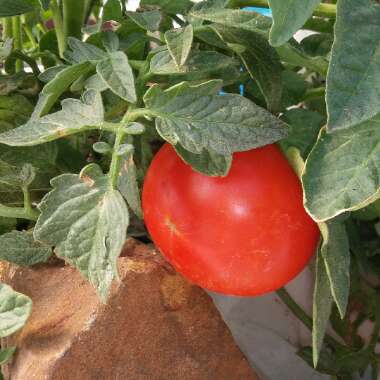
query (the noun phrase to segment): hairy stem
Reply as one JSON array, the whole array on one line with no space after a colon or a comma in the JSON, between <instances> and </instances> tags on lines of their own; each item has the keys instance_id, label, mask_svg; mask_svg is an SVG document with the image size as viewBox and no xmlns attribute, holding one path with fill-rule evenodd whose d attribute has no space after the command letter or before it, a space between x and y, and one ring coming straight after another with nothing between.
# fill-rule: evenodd
<instances>
[{"instance_id":1,"label":"hairy stem","mask_svg":"<svg viewBox=\"0 0 380 380\"><path fill-rule=\"evenodd\" d=\"M63 23L62 14L58 4L57 0L51 0L50 5L50 10L51 8L53 18L56 35L58 43L58 48L60 57L62 58L63 54L66 49L66 39L65 37Z\"/></svg>"},{"instance_id":2,"label":"hairy stem","mask_svg":"<svg viewBox=\"0 0 380 380\"><path fill-rule=\"evenodd\" d=\"M38 213L34 210L33 209L31 213L24 209L26 208L18 207L11 207L0 204L0 217L17 218L27 219L29 220L36 221L38 217Z\"/></svg>"},{"instance_id":3,"label":"hairy stem","mask_svg":"<svg viewBox=\"0 0 380 380\"><path fill-rule=\"evenodd\" d=\"M3 29L2 34L2 38L4 41L8 38L11 38L12 36L12 19L9 17L4 17L2 20Z\"/></svg>"},{"instance_id":4,"label":"hairy stem","mask_svg":"<svg viewBox=\"0 0 380 380\"><path fill-rule=\"evenodd\" d=\"M15 16L13 17L12 18L12 31L13 43L14 49L19 50L21 51L22 47L22 37L21 20L20 16ZM16 72L18 72L22 71L23 67L23 65L22 61L18 60L16 60Z\"/></svg>"},{"instance_id":5,"label":"hairy stem","mask_svg":"<svg viewBox=\"0 0 380 380\"><path fill-rule=\"evenodd\" d=\"M84 22L86 14L86 2L82 0L81 1L75 0L62 0L63 10L64 34L66 38L71 36L77 38L81 38L81 32Z\"/></svg>"},{"instance_id":6,"label":"hairy stem","mask_svg":"<svg viewBox=\"0 0 380 380\"><path fill-rule=\"evenodd\" d=\"M332 4L320 3L316 8L313 13L313 15L318 16L329 18L336 18L336 5ZM268 0L230 0L228 5L233 8L239 8L247 6L251 6L264 7L269 8Z\"/></svg>"},{"instance_id":7,"label":"hairy stem","mask_svg":"<svg viewBox=\"0 0 380 380\"><path fill-rule=\"evenodd\" d=\"M284 287L276 291L276 293L293 314L311 331L313 327L313 323L311 318L294 300ZM331 346L335 348L340 348L345 347L335 339L326 333L325 338L327 343Z\"/></svg>"},{"instance_id":8,"label":"hairy stem","mask_svg":"<svg viewBox=\"0 0 380 380\"><path fill-rule=\"evenodd\" d=\"M30 194L29 190L27 186L23 186L22 189L24 197L24 210L27 216L28 215L29 216L31 220L37 220L39 215L39 213L34 209L33 208L31 202Z\"/></svg>"}]
</instances>

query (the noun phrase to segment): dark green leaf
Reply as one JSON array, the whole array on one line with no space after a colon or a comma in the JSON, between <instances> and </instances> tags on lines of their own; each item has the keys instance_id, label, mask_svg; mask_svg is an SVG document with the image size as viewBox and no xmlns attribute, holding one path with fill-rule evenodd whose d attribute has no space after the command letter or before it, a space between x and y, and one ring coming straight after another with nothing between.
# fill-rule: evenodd
<instances>
[{"instance_id":1,"label":"dark green leaf","mask_svg":"<svg viewBox=\"0 0 380 380\"><path fill-rule=\"evenodd\" d=\"M52 254L52 249L48 246L42 245L41 243L34 241L33 234L25 231L14 231L7 233L0 236L0 244L2 248L0 252L0 260L4 260L22 266L29 266L41 263L46 262Z\"/></svg>"},{"instance_id":2,"label":"dark green leaf","mask_svg":"<svg viewBox=\"0 0 380 380\"><path fill-rule=\"evenodd\" d=\"M15 353L16 349L16 347L7 347L9 348L5 348L0 351L0 365L6 364L5 363L9 360L10 360L14 353Z\"/></svg>"},{"instance_id":3,"label":"dark green leaf","mask_svg":"<svg viewBox=\"0 0 380 380\"><path fill-rule=\"evenodd\" d=\"M108 57L97 64L96 69L98 74L114 93L129 102L135 103L137 99L132 68L130 67L127 56L122 51L117 51L108 53Z\"/></svg>"},{"instance_id":4,"label":"dark green leaf","mask_svg":"<svg viewBox=\"0 0 380 380\"><path fill-rule=\"evenodd\" d=\"M138 217L142 219L143 215L141 205L140 191L138 185L137 181L136 168L133 157L133 150L132 152L127 153L123 159L120 172L118 184L118 188L120 192L123 196L132 210Z\"/></svg>"},{"instance_id":5,"label":"dark green leaf","mask_svg":"<svg viewBox=\"0 0 380 380\"><path fill-rule=\"evenodd\" d=\"M70 66L64 65L56 65L58 66L53 66L48 68L38 76L38 79L43 82L46 83L47 83L53 80L59 73L65 69L66 69Z\"/></svg>"},{"instance_id":6,"label":"dark green leaf","mask_svg":"<svg viewBox=\"0 0 380 380\"><path fill-rule=\"evenodd\" d=\"M0 0L0 17L5 17L14 16L26 13L34 10L34 8L32 4L28 1L24 0Z\"/></svg>"},{"instance_id":7,"label":"dark green leaf","mask_svg":"<svg viewBox=\"0 0 380 380\"><path fill-rule=\"evenodd\" d=\"M281 146L285 147L295 147L299 149L302 157L306 157L317 138L320 129L324 122L323 116L316 112L299 108L297 109L292 109L285 112L281 118L286 123L289 125L289 133L287 138L281 141Z\"/></svg>"},{"instance_id":8,"label":"dark green leaf","mask_svg":"<svg viewBox=\"0 0 380 380\"><path fill-rule=\"evenodd\" d=\"M218 95L221 85L221 81L210 81L197 85L191 85L185 82L180 83L164 91L158 86L151 87L145 95L144 100L150 114L156 117L156 127L161 136L173 145L178 143L191 152L200 154L205 149L224 155L229 155L234 152L247 150L277 141L286 136L287 130L284 124L268 112L245 98L235 94Z\"/></svg>"},{"instance_id":9,"label":"dark green leaf","mask_svg":"<svg viewBox=\"0 0 380 380\"><path fill-rule=\"evenodd\" d=\"M271 26L271 19L258 13L249 11L226 9L212 9L204 8L199 10L195 9L190 12L190 15L194 18L213 22L228 27L236 28L261 34L264 37L266 37Z\"/></svg>"},{"instance_id":10,"label":"dark green leaf","mask_svg":"<svg viewBox=\"0 0 380 380\"><path fill-rule=\"evenodd\" d=\"M372 0L347 0L338 2L335 30L335 40L333 46L329 71L327 79L326 99L328 114L328 121L327 130L333 131L350 127L372 118L380 112L380 57L377 53L380 48L380 41L377 37L380 33L380 4Z\"/></svg>"},{"instance_id":11,"label":"dark green leaf","mask_svg":"<svg viewBox=\"0 0 380 380\"><path fill-rule=\"evenodd\" d=\"M323 240L321 247L321 254L324 260L332 294L342 319L344 317L348 301L350 285L350 252L348 238L344 223L340 221L333 221L328 223L320 223L319 226L322 234Z\"/></svg>"},{"instance_id":12,"label":"dark green leaf","mask_svg":"<svg viewBox=\"0 0 380 380\"><path fill-rule=\"evenodd\" d=\"M31 146L54 140L71 134L78 133L84 130L100 127L104 119L103 109L101 95L94 90L89 90L84 93L82 101L75 99L66 99L62 101L62 110L52 114L49 114L40 118L35 118L30 120L25 124L15 129L0 134L0 143L6 144L12 146Z\"/></svg>"},{"instance_id":13,"label":"dark green leaf","mask_svg":"<svg viewBox=\"0 0 380 380\"><path fill-rule=\"evenodd\" d=\"M232 155L223 155L216 153L211 150L205 150L204 148L200 154L196 154L188 151L181 146L178 143L175 147L176 151L181 158L195 170L203 174L210 176L223 176L227 175L232 163Z\"/></svg>"},{"instance_id":14,"label":"dark green leaf","mask_svg":"<svg viewBox=\"0 0 380 380\"><path fill-rule=\"evenodd\" d=\"M189 55L191 50L193 39L193 29L192 25L188 25L183 28L169 30L165 32L165 40L167 44L169 52L174 61L178 68L184 66Z\"/></svg>"},{"instance_id":15,"label":"dark green leaf","mask_svg":"<svg viewBox=\"0 0 380 380\"><path fill-rule=\"evenodd\" d=\"M102 21L104 22L112 20L114 21L121 22L123 19L121 4L120 0L107 0L103 8L103 14Z\"/></svg>"},{"instance_id":16,"label":"dark green leaf","mask_svg":"<svg viewBox=\"0 0 380 380\"><path fill-rule=\"evenodd\" d=\"M283 85L282 98L282 108L285 109L293 105L296 105L302 101L307 90L307 84L302 75L290 70L284 70L282 73L282 81Z\"/></svg>"},{"instance_id":17,"label":"dark green leaf","mask_svg":"<svg viewBox=\"0 0 380 380\"><path fill-rule=\"evenodd\" d=\"M127 12L127 16L131 18L134 22L142 28L148 31L157 31L159 28L160 24L162 20L162 15L160 11L156 10L150 10L152 11L136 12Z\"/></svg>"},{"instance_id":18,"label":"dark green leaf","mask_svg":"<svg viewBox=\"0 0 380 380\"><path fill-rule=\"evenodd\" d=\"M281 76L282 68L279 57L275 50L268 44L267 40L258 33L240 30L241 29L216 26L214 28L224 42L228 44L233 51L238 54L252 78L256 80L265 98L269 110L273 112L277 111L281 108L282 92L282 80Z\"/></svg>"},{"instance_id":19,"label":"dark green leaf","mask_svg":"<svg viewBox=\"0 0 380 380\"><path fill-rule=\"evenodd\" d=\"M316 221L325 221L345 212L359 209L369 204L378 197L380 181L380 115L371 120L363 123L354 128L340 130L333 134L329 134L323 129L306 162L306 167L302 179L305 195L305 206Z\"/></svg>"},{"instance_id":20,"label":"dark green leaf","mask_svg":"<svg viewBox=\"0 0 380 380\"><path fill-rule=\"evenodd\" d=\"M194 4L189 0L174 0L176 1L170 0L141 0L140 2L140 6L144 7L145 6L157 6L164 11L170 14L183 14L187 13L192 6Z\"/></svg>"},{"instance_id":21,"label":"dark green leaf","mask_svg":"<svg viewBox=\"0 0 380 380\"><path fill-rule=\"evenodd\" d=\"M50 2L50 0L39 0L39 2L41 6L44 10L48 10Z\"/></svg>"},{"instance_id":22,"label":"dark green leaf","mask_svg":"<svg viewBox=\"0 0 380 380\"><path fill-rule=\"evenodd\" d=\"M5 284L0 284L0 337L2 338L10 335L18 330L23 327L31 312L32 302L30 298L22 294L15 291L9 286Z\"/></svg>"},{"instance_id":23,"label":"dark green leaf","mask_svg":"<svg viewBox=\"0 0 380 380\"><path fill-rule=\"evenodd\" d=\"M112 280L117 277L117 258L120 253L126 237L126 231L128 224L128 211L124 201L119 192L111 188L109 184L109 178L103 174L98 166L91 164L83 169L80 175L64 174L54 178L51 182L53 190L45 196L39 206L41 213L34 230L35 239L56 246L55 250L58 255L80 270L83 275L92 283L103 300L106 300Z\"/></svg>"},{"instance_id":24,"label":"dark green leaf","mask_svg":"<svg viewBox=\"0 0 380 380\"><path fill-rule=\"evenodd\" d=\"M272 46L279 46L283 44L291 38L299 28L301 28L307 20L311 17L314 10L321 0L269 0L269 3L272 10L273 24L270 33L270 42Z\"/></svg>"},{"instance_id":25,"label":"dark green leaf","mask_svg":"<svg viewBox=\"0 0 380 380\"><path fill-rule=\"evenodd\" d=\"M323 339L327 328L331 311L333 300L330 287L329 279L327 274L324 260L320 252L319 252L317 256L314 294L313 299L313 327L312 336L313 358L313 363L316 367L318 360L320 351L323 343Z\"/></svg>"}]
</instances>

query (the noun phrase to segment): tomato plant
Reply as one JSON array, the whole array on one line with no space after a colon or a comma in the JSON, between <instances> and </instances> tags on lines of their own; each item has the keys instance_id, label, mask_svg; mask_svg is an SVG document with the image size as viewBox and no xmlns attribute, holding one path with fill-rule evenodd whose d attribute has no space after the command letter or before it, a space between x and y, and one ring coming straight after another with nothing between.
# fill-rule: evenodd
<instances>
[{"instance_id":1,"label":"tomato plant","mask_svg":"<svg viewBox=\"0 0 380 380\"><path fill-rule=\"evenodd\" d=\"M380 327L380 300L377 289L380 283L380 226L379 222L380 166L380 57L380 3L374 0L215 0L192 1L142 0L134 12L129 2L118 0L0 0L0 259L25 267L45 263L53 257L77 268L106 303L111 284L117 277L117 259L128 236L148 241L151 236L171 262L190 279L207 288L234 294L259 294L283 286L304 267L317 244L316 259L310 262L315 274L312 316L307 315L283 288L276 290L279 297L311 331L311 347L301 347L298 354L317 370L340 379L351 379L366 372L377 378L380 358L376 350ZM21 329L31 311L32 300L3 283L0 287L0 338ZM271 17L249 10L244 7L263 7ZM361 333L364 324L374 329L368 338ZM145 222L151 234L145 229L140 193L143 188ZM0 354L5 360L14 353L12 348ZM325 334L329 324L334 334Z\"/></svg>"},{"instance_id":2,"label":"tomato plant","mask_svg":"<svg viewBox=\"0 0 380 380\"><path fill-rule=\"evenodd\" d=\"M315 252L319 238L319 231L317 225L307 214L303 207L301 184L279 149L272 145L234 154L232 165L226 177L212 178L196 172L181 160L170 145L166 143L155 156L146 176L142 198L145 222L154 242L176 269L192 281L207 289L227 294L240 295L257 295L280 288L297 275L304 267Z\"/></svg>"}]
</instances>

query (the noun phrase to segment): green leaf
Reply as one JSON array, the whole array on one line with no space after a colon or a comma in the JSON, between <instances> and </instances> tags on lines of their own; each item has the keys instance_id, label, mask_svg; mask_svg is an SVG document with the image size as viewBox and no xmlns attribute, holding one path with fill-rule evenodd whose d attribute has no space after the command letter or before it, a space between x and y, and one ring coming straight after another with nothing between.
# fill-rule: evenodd
<instances>
[{"instance_id":1,"label":"green leaf","mask_svg":"<svg viewBox=\"0 0 380 380\"><path fill-rule=\"evenodd\" d=\"M47 113L52 107L65 90L66 91L71 85L74 82L80 77L89 73L92 69L92 65L88 62L84 62L66 68L62 70L56 75L54 79L45 85L40 94L38 102L35 109L33 113L33 118L37 118Z\"/></svg>"},{"instance_id":2,"label":"green leaf","mask_svg":"<svg viewBox=\"0 0 380 380\"><path fill-rule=\"evenodd\" d=\"M139 26L144 29L148 31L152 31L153 32L158 30L161 22L162 20L162 15L160 11L156 10L150 10L152 11L136 12L131 12L129 11L125 14L129 17Z\"/></svg>"},{"instance_id":3,"label":"green leaf","mask_svg":"<svg viewBox=\"0 0 380 380\"><path fill-rule=\"evenodd\" d=\"M229 9L212 9L204 8L199 10L195 9L190 12L190 14L193 18L200 19L216 23L228 27L236 28L261 34L264 37L266 37L270 28L272 23L270 18L255 12Z\"/></svg>"},{"instance_id":4,"label":"green leaf","mask_svg":"<svg viewBox=\"0 0 380 380\"><path fill-rule=\"evenodd\" d=\"M329 279L328 277L324 260L320 252L318 252L316 263L316 272L314 293L313 300L313 324L312 337L313 359L314 366L316 367L326 331L330 317L333 300L330 287Z\"/></svg>"},{"instance_id":5,"label":"green leaf","mask_svg":"<svg viewBox=\"0 0 380 380\"><path fill-rule=\"evenodd\" d=\"M77 64L81 63L86 62L96 63L106 58L107 58L107 53L96 46L92 44L87 43L73 37L68 37L68 45L72 50L66 50L64 55L66 59L72 63Z\"/></svg>"},{"instance_id":6,"label":"green leaf","mask_svg":"<svg viewBox=\"0 0 380 380\"><path fill-rule=\"evenodd\" d=\"M290 40L289 42L282 45L276 48L276 50L282 61L283 61L296 67L305 67L313 71L317 72L323 76L326 76L327 71L328 67L328 61L325 57L321 56L311 56L306 53L302 48L300 44L294 40Z\"/></svg>"},{"instance_id":7,"label":"green leaf","mask_svg":"<svg viewBox=\"0 0 380 380\"><path fill-rule=\"evenodd\" d=\"M327 130L333 131L350 127L372 118L380 112L380 57L378 53L380 46L380 41L377 37L380 33L380 4L371 0L347 0L338 2L337 11L337 18L335 26L335 40L333 46L329 71L327 81L326 99L328 114L328 121Z\"/></svg>"},{"instance_id":8,"label":"green leaf","mask_svg":"<svg viewBox=\"0 0 380 380\"><path fill-rule=\"evenodd\" d=\"M107 0L105 4L104 3L103 11L102 22L104 22L112 20L119 22L123 21L123 16L122 11L121 4L120 0Z\"/></svg>"},{"instance_id":9,"label":"green leaf","mask_svg":"<svg viewBox=\"0 0 380 380\"><path fill-rule=\"evenodd\" d=\"M66 99L62 101L62 110L52 114L49 114L40 118L33 118L23 125L15 129L10 130L0 134L0 143L6 144L12 146L31 146L54 140L66 136L86 130L99 128L104 120L104 115L101 94L93 90L88 90L83 94L82 101L75 99Z\"/></svg>"},{"instance_id":10,"label":"green leaf","mask_svg":"<svg viewBox=\"0 0 380 380\"><path fill-rule=\"evenodd\" d=\"M300 108L288 110L284 113L281 118L283 121L289 125L289 133L287 138L281 141L281 146L285 147L295 147L299 149L302 157L306 157L317 138L319 132L324 122L324 117L316 112L305 109Z\"/></svg>"},{"instance_id":11,"label":"green leaf","mask_svg":"<svg viewBox=\"0 0 380 380\"><path fill-rule=\"evenodd\" d=\"M176 15L177 14L185 14L189 11L193 4L190 0L174 0L176 1L170 0L142 0L140 1L140 5L141 7L148 6L157 6L165 12L167 13Z\"/></svg>"},{"instance_id":12,"label":"green leaf","mask_svg":"<svg viewBox=\"0 0 380 380\"><path fill-rule=\"evenodd\" d=\"M24 164L21 168L19 168L4 161L0 160L0 183L7 184L11 186L23 188L22 187L28 186L32 183L35 178L36 174L35 169L32 165L28 163Z\"/></svg>"},{"instance_id":13,"label":"green leaf","mask_svg":"<svg viewBox=\"0 0 380 380\"><path fill-rule=\"evenodd\" d=\"M224 155L229 155L236 151L242 151L265 145L279 140L286 136L287 130L284 124L268 112L240 95L232 94L218 95L221 87L221 81L210 81L197 85L192 85L186 82L180 83L166 90L162 90L159 86L152 86L145 95L144 100L150 114L156 117L156 127L160 135L166 140L175 146L178 142L184 148L191 152L200 154L205 149Z\"/></svg>"},{"instance_id":14,"label":"green leaf","mask_svg":"<svg viewBox=\"0 0 380 380\"><path fill-rule=\"evenodd\" d=\"M9 348L5 348L0 351L0 365L6 364L5 363L9 360L10 360L14 353L15 353L16 349L16 347L7 347Z\"/></svg>"},{"instance_id":15,"label":"green leaf","mask_svg":"<svg viewBox=\"0 0 380 380\"><path fill-rule=\"evenodd\" d=\"M226 176L231 166L232 162L232 155L223 155L216 153L211 150L203 149L200 154L196 154L188 151L181 146L178 143L175 147L176 151L181 158L195 170L203 174L210 176Z\"/></svg>"},{"instance_id":16,"label":"green leaf","mask_svg":"<svg viewBox=\"0 0 380 380\"><path fill-rule=\"evenodd\" d=\"M123 158L119 176L118 187L119 191L125 199L132 210L139 218L143 219L143 214L141 206L140 190L137 181L136 167L133 158L133 151L126 154Z\"/></svg>"},{"instance_id":17,"label":"green leaf","mask_svg":"<svg viewBox=\"0 0 380 380\"><path fill-rule=\"evenodd\" d=\"M20 15L34 10L34 8L32 4L28 1L24 0L0 0L0 17L6 17Z\"/></svg>"},{"instance_id":18,"label":"green leaf","mask_svg":"<svg viewBox=\"0 0 380 380\"><path fill-rule=\"evenodd\" d=\"M224 79L224 72L228 73L226 80L233 79L237 79L239 72L239 62L233 58L215 51L196 51L192 52L186 63L186 65L180 68L176 65L169 52L165 50L154 55L150 63L150 72L157 75L181 76L181 78L189 80L196 80L207 79L215 77L220 77Z\"/></svg>"},{"instance_id":19,"label":"green leaf","mask_svg":"<svg viewBox=\"0 0 380 380\"><path fill-rule=\"evenodd\" d=\"M126 238L126 232L129 220L127 207L120 193L110 187L108 176L104 175L96 164L91 164L84 168L79 176L72 174L64 174L54 178L51 182L53 190L44 197L39 206L41 213L34 230L35 239L54 246L57 255L78 269L93 285L104 302L106 300L112 280L117 277L117 260Z\"/></svg>"},{"instance_id":20,"label":"green leaf","mask_svg":"<svg viewBox=\"0 0 380 380\"><path fill-rule=\"evenodd\" d=\"M167 44L169 52L174 61L178 68L184 66L189 55L191 50L193 39L193 29L192 25L188 25L183 28L169 30L165 32L165 40Z\"/></svg>"},{"instance_id":21,"label":"green leaf","mask_svg":"<svg viewBox=\"0 0 380 380\"><path fill-rule=\"evenodd\" d=\"M15 291L9 286L5 284L0 284L0 337L2 338L10 335L18 330L23 327L31 312L32 306L32 302L30 298L22 294Z\"/></svg>"},{"instance_id":22,"label":"green leaf","mask_svg":"<svg viewBox=\"0 0 380 380\"><path fill-rule=\"evenodd\" d=\"M22 266L29 266L41 263L46 262L52 254L52 249L48 246L42 245L41 243L34 241L33 234L25 231L14 231L7 233L0 236L0 244L2 248L0 252L0 260L4 260Z\"/></svg>"},{"instance_id":23,"label":"green leaf","mask_svg":"<svg viewBox=\"0 0 380 380\"><path fill-rule=\"evenodd\" d=\"M273 24L270 32L270 36L269 40L272 46L280 46L290 39L305 23L312 15L314 10L321 0L269 0L269 4L272 10Z\"/></svg>"},{"instance_id":24,"label":"green leaf","mask_svg":"<svg viewBox=\"0 0 380 380\"><path fill-rule=\"evenodd\" d=\"M97 64L96 69L98 74L114 93L128 102L135 103L137 99L132 68L130 67L127 56L122 51L117 51L108 53L108 57Z\"/></svg>"},{"instance_id":25,"label":"green leaf","mask_svg":"<svg viewBox=\"0 0 380 380\"><path fill-rule=\"evenodd\" d=\"M321 248L321 254L324 260L332 294L342 319L344 318L345 313L348 301L350 285L350 251L348 238L344 223L339 220L338 221L334 221L327 223L320 223L319 227L322 234L323 240Z\"/></svg>"},{"instance_id":26,"label":"green leaf","mask_svg":"<svg viewBox=\"0 0 380 380\"><path fill-rule=\"evenodd\" d=\"M354 128L340 130L333 134L327 134L323 128L317 141L306 162L305 171L302 178L305 196L305 207L316 221L325 221L345 212L356 210L366 206L379 197L380 177L380 115L371 120L363 123Z\"/></svg>"},{"instance_id":27,"label":"green leaf","mask_svg":"<svg viewBox=\"0 0 380 380\"><path fill-rule=\"evenodd\" d=\"M240 30L241 29L215 26L214 28L224 42L227 43L234 52L239 55L250 75L258 83L259 87L265 98L269 110L273 112L277 111L281 108L282 94L282 75L281 77L282 67L279 57L275 50L268 44L267 40L258 33Z\"/></svg>"}]
</instances>

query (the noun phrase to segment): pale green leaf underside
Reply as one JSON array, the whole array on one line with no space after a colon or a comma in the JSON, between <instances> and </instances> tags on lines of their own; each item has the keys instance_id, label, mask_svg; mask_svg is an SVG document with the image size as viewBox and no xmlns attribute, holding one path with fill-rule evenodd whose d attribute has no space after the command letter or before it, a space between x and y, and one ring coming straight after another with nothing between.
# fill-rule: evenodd
<instances>
[{"instance_id":1,"label":"pale green leaf underside","mask_svg":"<svg viewBox=\"0 0 380 380\"><path fill-rule=\"evenodd\" d=\"M127 206L119 192L110 188L108 176L103 175L99 167L93 164L86 167L79 176L72 174L64 174L54 178L51 182L53 190L44 197L39 206L41 213L34 230L35 238L39 240L55 246L56 254L77 268L92 283L103 300L106 300L112 280L117 277L117 258L120 253L126 237L126 230L129 222Z\"/></svg>"},{"instance_id":2,"label":"pale green leaf underside","mask_svg":"<svg viewBox=\"0 0 380 380\"><path fill-rule=\"evenodd\" d=\"M75 99L66 99L62 101L62 110L52 114L49 114L40 118L32 118L25 124L15 129L10 130L0 134L0 143L6 144L12 146L30 146L39 144L53 140L88 129L100 127L104 119L104 115L102 102L100 94L94 90L89 90L84 93L82 101Z\"/></svg>"},{"instance_id":3,"label":"pale green leaf underside","mask_svg":"<svg viewBox=\"0 0 380 380\"><path fill-rule=\"evenodd\" d=\"M320 223L319 226L322 234L323 240L321 248L321 254L324 260L332 294L342 319L344 317L348 301L350 285L350 254L348 238L344 223L340 221L333 221L328 223Z\"/></svg>"},{"instance_id":4,"label":"pale green leaf underside","mask_svg":"<svg viewBox=\"0 0 380 380\"><path fill-rule=\"evenodd\" d=\"M205 149L224 155L229 155L236 151L243 151L275 142L286 136L287 129L283 123L271 114L244 97L234 94L219 95L221 81L209 81L192 87L188 82L182 82L164 91L157 86L152 87L146 94L144 98L145 103L151 115L156 117L156 127L161 136L173 145L180 144L190 152L200 154Z\"/></svg>"},{"instance_id":5,"label":"pale green leaf underside","mask_svg":"<svg viewBox=\"0 0 380 380\"><path fill-rule=\"evenodd\" d=\"M332 50L331 60L327 80L327 87L326 98L328 114L328 130L333 131L350 127L360 123L373 117L380 112L380 41L378 37L380 33L380 5L372 0L345 0L338 2L337 17L335 28L335 38Z\"/></svg>"},{"instance_id":6,"label":"pale green leaf underside","mask_svg":"<svg viewBox=\"0 0 380 380\"><path fill-rule=\"evenodd\" d=\"M345 212L359 209L369 204L378 197L380 182L380 115L353 128L338 131L333 134L327 134L323 128L316 144L308 157L302 179L304 190L305 207L316 221L325 221Z\"/></svg>"},{"instance_id":7,"label":"pale green leaf underside","mask_svg":"<svg viewBox=\"0 0 380 380\"><path fill-rule=\"evenodd\" d=\"M30 298L23 294L19 293L14 290L9 286L5 284L0 284L0 337L2 338L7 336L15 332L23 327L31 312L32 306L32 302Z\"/></svg>"},{"instance_id":8,"label":"pale green leaf underside","mask_svg":"<svg viewBox=\"0 0 380 380\"><path fill-rule=\"evenodd\" d=\"M136 168L133 158L133 154L129 153L123 158L119 176L118 187L119 191L123 196L132 210L139 218L143 219L143 214L141 204L141 200L139 186L138 187Z\"/></svg>"},{"instance_id":9,"label":"pale green leaf underside","mask_svg":"<svg viewBox=\"0 0 380 380\"><path fill-rule=\"evenodd\" d=\"M25 231L14 231L7 233L0 236L0 244L1 248L0 255L0 260L3 260L17 264L17 265L28 266L34 265L38 263L46 262L52 254L52 250L49 246L45 246L38 242L34 241L33 234Z\"/></svg>"},{"instance_id":10,"label":"pale green leaf underside","mask_svg":"<svg viewBox=\"0 0 380 380\"><path fill-rule=\"evenodd\" d=\"M113 52L110 52L108 58L98 63L96 67L97 73L115 94L127 101L132 103L136 102L137 98L135 88L133 72L129 64L127 56L122 51L117 51Z\"/></svg>"},{"instance_id":11,"label":"pale green leaf underside","mask_svg":"<svg viewBox=\"0 0 380 380\"><path fill-rule=\"evenodd\" d=\"M169 30L164 33L165 40L168 47L169 52L175 63L179 68L183 66L186 62L191 50L193 39L193 28L191 24L183 28Z\"/></svg>"},{"instance_id":12,"label":"pale green leaf underside","mask_svg":"<svg viewBox=\"0 0 380 380\"><path fill-rule=\"evenodd\" d=\"M313 362L316 367L318 360L320 351L328 324L332 306L333 300L330 287L329 279L326 270L325 264L320 252L318 252L316 263L316 274L313 301L313 325L312 336Z\"/></svg>"},{"instance_id":13,"label":"pale green leaf underside","mask_svg":"<svg viewBox=\"0 0 380 380\"><path fill-rule=\"evenodd\" d=\"M310 18L315 8L322 0L269 0L269 4L272 10L273 24L270 32L270 36L269 40L272 46L277 46L281 45L290 39L298 29L302 27L306 21Z\"/></svg>"}]
</instances>

